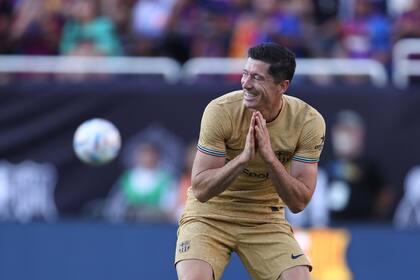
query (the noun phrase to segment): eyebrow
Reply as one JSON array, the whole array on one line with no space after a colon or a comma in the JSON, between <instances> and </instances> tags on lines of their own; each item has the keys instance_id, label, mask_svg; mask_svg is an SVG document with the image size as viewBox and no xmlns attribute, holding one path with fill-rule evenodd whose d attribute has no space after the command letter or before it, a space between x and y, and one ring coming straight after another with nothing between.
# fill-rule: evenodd
<instances>
[{"instance_id":1,"label":"eyebrow","mask_svg":"<svg viewBox=\"0 0 420 280\"><path fill-rule=\"evenodd\" d=\"M248 70L244 68L243 71L244 72L245 72L251 75L257 75L265 79L267 79L267 76L263 74L253 72L249 72Z\"/></svg>"},{"instance_id":2,"label":"eyebrow","mask_svg":"<svg viewBox=\"0 0 420 280\"><path fill-rule=\"evenodd\" d=\"M251 72L244 68L243 71L244 72L246 72L253 75L259 75L260 76L265 77L265 75L260 73L252 72Z\"/></svg>"}]
</instances>

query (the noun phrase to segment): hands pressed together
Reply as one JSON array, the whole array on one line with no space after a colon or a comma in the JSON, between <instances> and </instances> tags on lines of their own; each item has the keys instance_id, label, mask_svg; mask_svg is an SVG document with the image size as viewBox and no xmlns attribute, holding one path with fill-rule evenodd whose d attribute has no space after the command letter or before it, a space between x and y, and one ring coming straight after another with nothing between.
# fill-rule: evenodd
<instances>
[{"instance_id":1,"label":"hands pressed together","mask_svg":"<svg viewBox=\"0 0 420 280\"><path fill-rule=\"evenodd\" d=\"M266 162L270 161L275 156L271 146L270 136L267 128L266 121L262 115L259 111L255 111L252 116L248 132L244 149L240 156L244 162L248 162L249 160L253 159L257 152L261 155L262 159Z\"/></svg>"}]
</instances>

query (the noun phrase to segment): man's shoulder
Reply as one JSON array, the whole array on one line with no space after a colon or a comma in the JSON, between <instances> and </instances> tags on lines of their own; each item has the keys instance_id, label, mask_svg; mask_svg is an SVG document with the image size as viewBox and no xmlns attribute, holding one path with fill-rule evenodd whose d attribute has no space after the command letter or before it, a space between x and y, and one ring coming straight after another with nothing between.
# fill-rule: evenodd
<instances>
[{"instance_id":1,"label":"man's shoulder","mask_svg":"<svg viewBox=\"0 0 420 280\"><path fill-rule=\"evenodd\" d=\"M233 116L237 116L243 112L243 104L242 106L243 95L241 90L237 91L233 91L218 97L210 101L206 108L204 112L206 123L223 122L224 124L229 123L233 120L238 119Z\"/></svg>"},{"instance_id":2,"label":"man's shoulder","mask_svg":"<svg viewBox=\"0 0 420 280\"><path fill-rule=\"evenodd\" d=\"M293 114L301 115L302 117L305 116L310 116L310 115L314 116L318 116L321 118L323 118L321 114L312 106L304 101L296 97L289 95L284 94L283 97Z\"/></svg>"},{"instance_id":3,"label":"man's shoulder","mask_svg":"<svg viewBox=\"0 0 420 280\"><path fill-rule=\"evenodd\" d=\"M297 97L286 94L284 94L283 97L288 105L292 108L298 110L306 110L313 107L301 99Z\"/></svg>"},{"instance_id":4,"label":"man's shoulder","mask_svg":"<svg viewBox=\"0 0 420 280\"><path fill-rule=\"evenodd\" d=\"M243 91L241 90L236 90L238 91L233 91L220 96L212 100L209 104L210 105L220 106L227 107L234 106L239 103L242 103L243 101Z\"/></svg>"}]
</instances>

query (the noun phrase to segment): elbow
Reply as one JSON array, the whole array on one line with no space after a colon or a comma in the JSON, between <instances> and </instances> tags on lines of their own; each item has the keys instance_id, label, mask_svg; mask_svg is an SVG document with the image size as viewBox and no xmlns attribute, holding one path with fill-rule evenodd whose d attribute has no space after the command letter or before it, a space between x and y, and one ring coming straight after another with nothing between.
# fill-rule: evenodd
<instances>
[{"instance_id":1,"label":"elbow","mask_svg":"<svg viewBox=\"0 0 420 280\"><path fill-rule=\"evenodd\" d=\"M204 203L208 201L210 199L206 197L206 196L199 192L194 192L194 191L193 189L193 193L195 197L199 202Z\"/></svg>"},{"instance_id":2,"label":"elbow","mask_svg":"<svg viewBox=\"0 0 420 280\"><path fill-rule=\"evenodd\" d=\"M302 212L304 208L293 207L289 207L289 209L293 214L297 214L301 212L301 210Z\"/></svg>"},{"instance_id":3,"label":"elbow","mask_svg":"<svg viewBox=\"0 0 420 280\"><path fill-rule=\"evenodd\" d=\"M301 212L305 209L307 204L303 203L297 203L293 205L289 205L288 207L290 211L294 214L300 213Z\"/></svg>"},{"instance_id":4,"label":"elbow","mask_svg":"<svg viewBox=\"0 0 420 280\"><path fill-rule=\"evenodd\" d=\"M192 185L192 191L194 196L199 202L204 203L208 201L209 199L209 198L205 193L197 184L193 182Z\"/></svg>"},{"instance_id":5,"label":"elbow","mask_svg":"<svg viewBox=\"0 0 420 280\"><path fill-rule=\"evenodd\" d=\"M312 192L311 194L308 193L295 198L294 200L290 201L287 203L286 204L291 212L294 214L300 213L301 212L306 208L310 201L312 196Z\"/></svg>"}]
</instances>

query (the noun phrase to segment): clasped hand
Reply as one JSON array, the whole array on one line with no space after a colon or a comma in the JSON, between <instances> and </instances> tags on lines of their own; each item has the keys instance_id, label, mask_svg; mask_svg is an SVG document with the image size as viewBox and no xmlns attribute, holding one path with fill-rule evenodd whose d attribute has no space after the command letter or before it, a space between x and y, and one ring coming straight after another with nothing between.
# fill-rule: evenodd
<instances>
[{"instance_id":1,"label":"clasped hand","mask_svg":"<svg viewBox=\"0 0 420 280\"><path fill-rule=\"evenodd\" d=\"M262 115L259 111L255 111L252 116L250 123L249 129L247 135L244 149L241 155L242 159L246 162L254 158L257 152L261 155L262 159L266 162L270 161L274 155L271 145L270 136L267 128L266 121Z\"/></svg>"}]
</instances>

